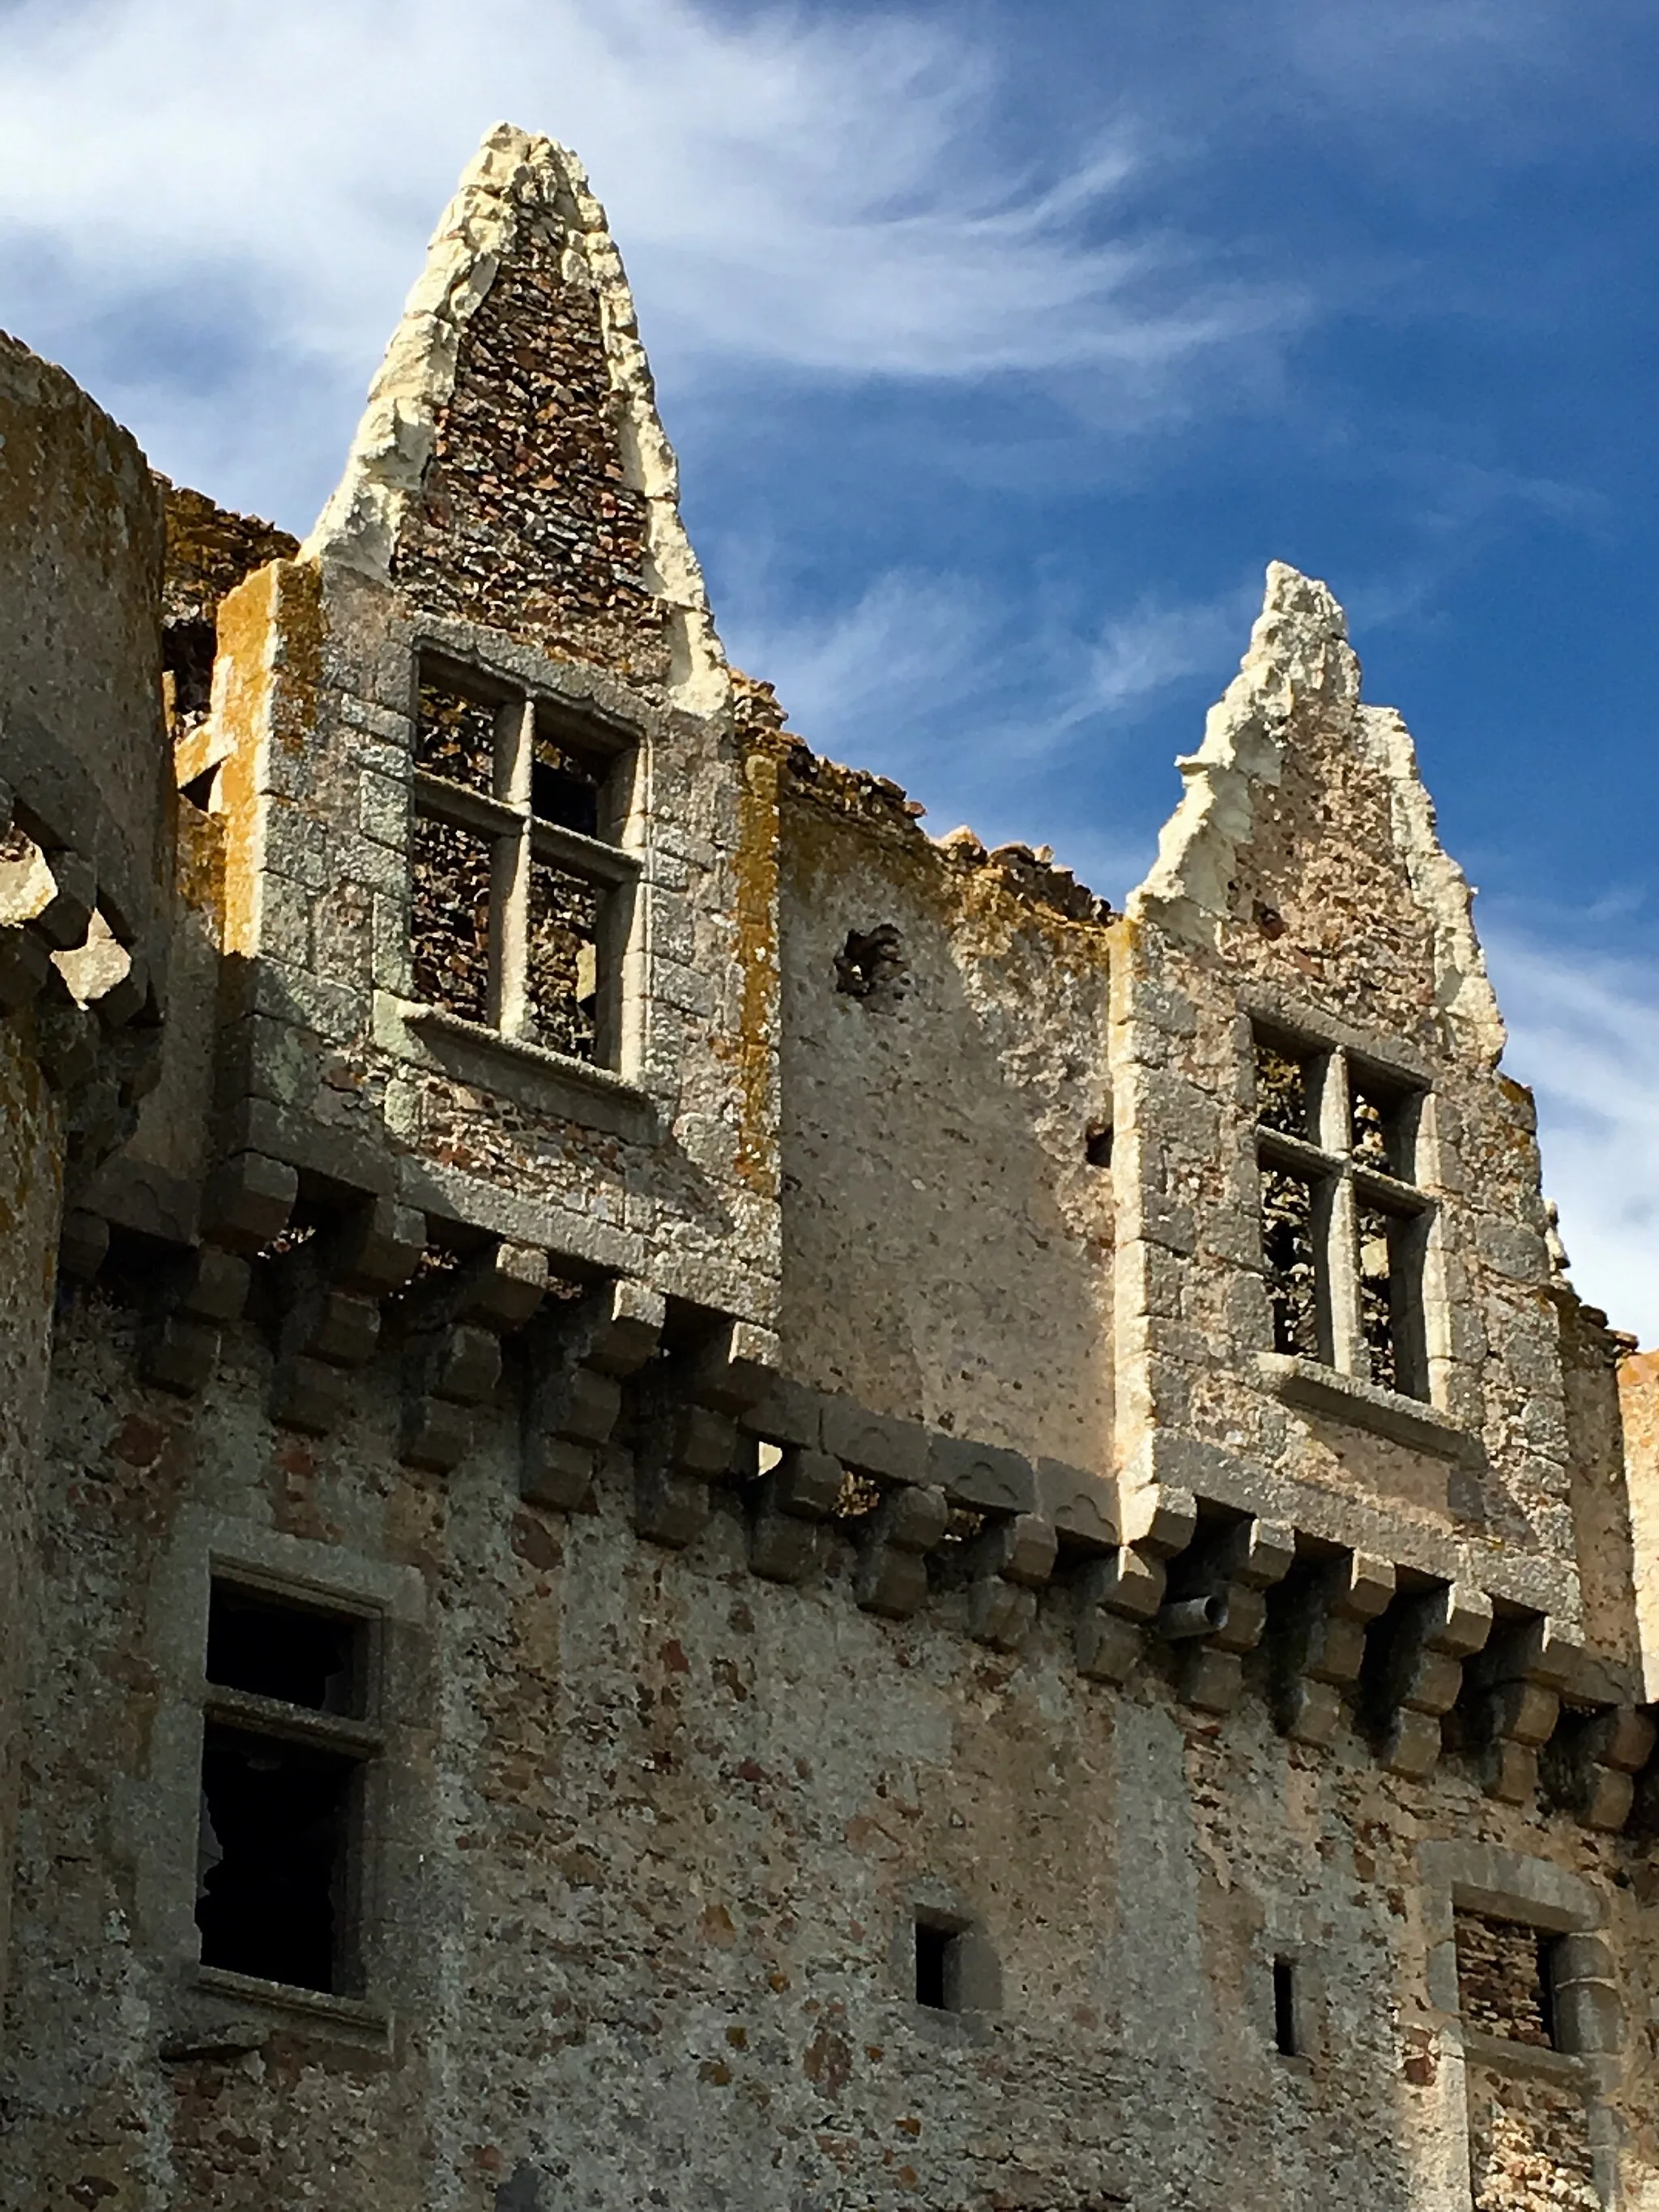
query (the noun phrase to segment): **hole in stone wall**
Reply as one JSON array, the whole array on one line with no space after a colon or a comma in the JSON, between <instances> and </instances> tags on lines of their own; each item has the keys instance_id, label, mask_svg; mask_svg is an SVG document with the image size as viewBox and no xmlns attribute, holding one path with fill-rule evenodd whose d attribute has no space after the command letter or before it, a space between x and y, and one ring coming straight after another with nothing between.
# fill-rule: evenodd
<instances>
[{"instance_id":1,"label":"hole in stone wall","mask_svg":"<svg viewBox=\"0 0 1659 2212\"><path fill-rule=\"evenodd\" d=\"M902 934L895 925L886 922L868 932L850 931L835 963L837 991L877 1006L894 1006L907 994L908 985Z\"/></svg>"},{"instance_id":2,"label":"hole in stone wall","mask_svg":"<svg viewBox=\"0 0 1659 2212\"><path fill-rule=\"evenodd\" d=\"M1287 1043L1258 1034L1255 1040L1255 1058L1257 1122L1262 1127L1308 1140L1314 1139L1312 1061Z\"/></svg>"},{"instance_id":3,"label":"hole in stone wall","mask_svg":"<svg viewBox=\"0 0 1659 2212\"><path fill-rule=\"evenodd\" d=\"M416 991L422 999L470 1020L483 1024L489 1017L491 840L435 818L416 816L412 832L411 945Z\"/></svg>"},{"instance_id":4,"label":"hole in stone wall","mask_svg":"<svg viewBox=\"0 0 1659 2212\"><path fill-rule=\"evenodd\" d=\"M1275 2045L1280 2055L1300 2056L1297 2020L1295 1965L1289 1958L1279 1956L1273 1960Z\"/></svg>"},{"instance_id":5,"label":"hole in stone wall","mask_svg":"<svg viewBox=\"0 0 1659 2212\"><path fill-rule=\"evenodd\" d=\"M495 785L498 706L495 702L467 694L422 671L418 688L414 757L417 769L488 793Z\"/></svg>"},{"instance_id":6,"label":"hole in stone wall","mask_svg":"<svg viewBox=\"0 0 1659 2212\"><path fill-rule=\"evenodd\" d=\"M102 912L94 909L82 945L70 950L54 951L51 957L71 995L81 1006L92 1006L103 998L130 974L132 965L131 953L118 940Z\"/></svg>"},{"instance_id":7,"label":"hole in stone wall","mask_svg":"<svg viewBox=\"0 0 1659 2212\"><path fill-rule=\"evenodd\" d=\"M1104 1169L1112 1165L1114 1133L1110 1122L1092 1127L1088 1132L1085 1141L1085 1160L1090 1166Z\"/></svg>"},{"instance_id":8,"label":"hole in stone wall","mask_svg":"<svg viewBox=\"0 0 1659 2212\"><path fill-rule=\"evenodd\" d=\"M184 736L206 719L210 708L213 671L216 653L216 624L212 619L191 618L167 623L162 634L162 663L164 672L172 678L173 728L175 738Z\"/></svg>"},{"instance_id":9,"label":"hole in stone wall","mask_svg":"<svg viewBox=\"0 0 1659 2212\"><path fill-rule=\"evenodd\" d=\"M203 771L180 787L180 795L201 812L210 813L215 811L220 772L218 766Z\"/></svg>"},{"instance_id":10,"label":"hole in stone wall","mask_svg":"<svg viewBox=\"0 0 1659 2212\"><path fill-rule=\"evenodd\" d=\"M1466 2025L1481 2033L1539 2047L1556 2047L1553 1960L1554 1938L1529 1925L1460 1909L1455 1915L1455 1948L1461 2011Z\"/></svg>"},{"instance_id":11,"label":"hole in stone wall","mask_svg":"<svg viewBox=\"0 0 1659 2212\"><path fill-rule=\"evenodd\" d=\"M526 989L536 1041L553 1050L590 1061L596 1057L599 931L603 894L597 885L544 861L533 860L530 868Z\"/></svg>"},{"instance_id":12,"label":"hole in stone wall","mask_svg":"<svg viewBox=\"0 0 1659 2212\"><path fill-rule=\"evenodd\" d=\"M915 1999L919 2005L942 2012L959 2009L957 1967L961 1930L951 1925L918 1916L915 1926Z\"/></svg>"},{"instance_id":13,"label":"hole in stone wall","mask_svg":"<svg viewBox=\"0 0 1659 2212\"><path fill-rule=\"evenodd\" d=\"M1272 1317L1273 1349L1279 1352L1316 1359L1323 1357L1317 1240L1315 1229L1316 1189L1310 1179L1266 1161L1260 1169L1261 1235L1264 1269Z\"/></svg>"}]
</instances>

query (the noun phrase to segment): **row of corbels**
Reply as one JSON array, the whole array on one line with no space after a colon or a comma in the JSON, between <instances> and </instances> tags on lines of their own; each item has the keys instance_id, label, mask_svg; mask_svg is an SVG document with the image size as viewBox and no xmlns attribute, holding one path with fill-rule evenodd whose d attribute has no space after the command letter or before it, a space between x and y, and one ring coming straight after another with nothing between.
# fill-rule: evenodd
<instances>
[{"instance_id":1,"label":"row of corbels","mask_svg":"<svg viewBox=\"0 0 1659 2212\"><path fill-rule=\"evenodd\" d=\"M119 940L100 908L97 869L84 854L52 839L48 825L0 781L0 835L22 848L0 860L0 1018L32 1012L35 1053L48 1083L72 1099L70 1140L76 1165L95 1164L125 1137L135 1106L160 1078L160 1001L144 949Z\"/></svg>"},{"instance_id":2,"label":"row of corbels","mask_svg":"<svg viewBox=\"0 0 1659 2212\"><path fill-rule=\"evenodd\" d=\"M471 1447L477 1411L497 1395L507 1338L517 1338L528 1383L522 1398L521 1486L526 1497L568 1511L584 1505L624 1409L624 1386L631 1384L629 1432L636 1469L636 1518L643 1534L673 1546L690 1542L712 1510L708 1485L724 1479L739 1449L736 1417L764 1392L776 1372L776 1341L770 1333L732 1316L682 1310L670 1339L668 1301L641 1283L611 1279L586 1288L556 1273L544 1249L497 1237L461 1253L432 1244L425 1214L390 1197L365 1194L295 1231L300 1176L289 1163L243 1151L217 1170L203 1195L204 1241L160 1270L144 1330L140 1360L145 1380L186 1395L203 1389L218 1367L224 1330L246 1315L261 1261L264 1297L273 1310L276 1356L270 1413L277 1424L318 1437L331 1432L351 1408L356 1378L384 1346L391 1316L404 1382L398 1452L404 1463L441 1475L455 1468ZM97 1239L76 1218L69 1233L91 1247Z\"/></svg>"},{"instance_id":3,"label":"row of corbels","mask_svg":"<svg viewBox=\"0 0 1659 2212\"><path fill-rule=\"evenodd\" d=\"M968 1633L991 1650L1016 1653L1031 1633L1044 1586L1064 1583L1078 1668L1088 1679L1120 1686L1158 1648L1185 1702L1210 1716L1235 1709L1258 1650L1276 1727L1292 1741L1322 1749L1358 1724L1389 1772L1425 1778L1453 1735L1495 1800L1522 1805L1547 1778L1551 1796L1601 1831L1625 1826L1655 1746L1655 1725L1607 1669L1541 1616L1501 1613L1478 1587L1431 1581L1362 1551L1310 1550L1291 1525L1217 1509L1169 1487L1136 1498L1134 1528L1122 1529L1112 1483L1086 1470L931 1431L782 1378L774 1336L738 1317L670 1307L648 1285L617 1278L582 1287L550 1273L545 1251L498 1239L434 1265L424 1216L386 1197L360 1199L285 1248L300 1186L293 1167L246 1152L225 1164L204 1195L210 1240L179 1259L159 1289L143 1353L147 1378L182 1392L201 1389L218 1363L222 1331L246 1310L256 1255L266 1255L276 1311L272 1417L295 1430L326 1434L350 1407L354 1378L381 1346L390 1304L404 1379L398 1455L415 1468L447 1474L470 1449L476 1410L497 1395L507 1336L521 1346L520 1485L526 1500L566 1513L590 1506L599 1471L625 1446L639 1534L672 1549L696 1540L724 1488L742 1498L751 1571L775 1583L800 1583L826 1561L835 1536L854 1544L853 1594L865 1611L896 1621L921 1608L946 1549L966 1593Z\"/></svg>"},{"instance_id":4,"label":"row of corbels","mask_svg":"<svg viewBox=\"0 0 1659 2212\"><path fill-rule=\"evenodd\" d=\"M1196 1711L1221 1717L1235 1709L1246 1686L1246 1659L1261 1649L1275 1725L1292 1741L1328 1749L1347 1726L1364 1729L1387 1771L1415 1780L1431 1774L1452 1735L1494 1799L1522 1805L1547 1778L1551 1797L1603 1832L1625 1826L1655 1747L1655 1723L1611 1670L1539 1614L1499 1613L1487 1593L1464 1583L1437 1583L1365 1552L1304 1547L1291 1525L1204 1507L1191 1494L1166 1488L1138 1501L1133 1542L1120 1543L1109 1484L1075 1468L939 1435L790 1386L779 1386L747 1419L775 1457L750 1494L750 1561L754 1571L774 1580L801 1581L821 1557L818 1530L837 1516L848 1472L880 1485L878 1505L858 1522L837 1522L859 1547L854 1593L860 1607L892 1619L915 1613L930 1589L927 1559L943 1543L954 1510L971 1513L981 1525L967 1546L969 1633L997 1650L1017 1650L1036 1621L1038 1591L1059 1572L1069 1586L1075 1661L1085 1678L1121 1686L1156 1645L1167 1651L1178 1692Z\"/></svg>"}]
</instances>

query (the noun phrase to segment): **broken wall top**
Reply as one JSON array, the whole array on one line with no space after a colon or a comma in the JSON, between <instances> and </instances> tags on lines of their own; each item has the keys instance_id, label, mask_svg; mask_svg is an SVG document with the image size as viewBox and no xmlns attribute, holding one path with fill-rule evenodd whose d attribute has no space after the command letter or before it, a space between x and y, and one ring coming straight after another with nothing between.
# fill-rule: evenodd
<instances>
[{"instance_id":1,"label":"broken wall top","mask_svg":"<svg viewBox=\"0 0 1659 2212\"><path fill-rule=\"evenodd\" d=\"M1269 567L1265 602L1238 675L1210 714L1199 752L1180 762L1188 790L1162 835L1156 865L1129 902L1129 911L1241 968L1286 979L1328 1007L1434 1054L1449 1048L1493 1067L1503 1050L1504 1032L1470 918L1471 892L1462 872L1442 848L1409 732L1395 710L1360 702L1360 673L1341 609L1326 586L1277 562Z\"/></svg>"},{"instance_id":2,"label":"broken wall top","mask_svg":"<svg viewBox=\"0 0 1659 2212\"><path fill-rule=\"evenodd\" d=\"M554 143L503 125L489 133L433 237L426 264L374 382L343 478L304 549L395 585L416 608L504 632L550 655L586 662L693 708L719 708L728 696L724 664L697 563L678 515L678 465L662 429L622 262L579 162Z\"/></svg>"}]
</instances>

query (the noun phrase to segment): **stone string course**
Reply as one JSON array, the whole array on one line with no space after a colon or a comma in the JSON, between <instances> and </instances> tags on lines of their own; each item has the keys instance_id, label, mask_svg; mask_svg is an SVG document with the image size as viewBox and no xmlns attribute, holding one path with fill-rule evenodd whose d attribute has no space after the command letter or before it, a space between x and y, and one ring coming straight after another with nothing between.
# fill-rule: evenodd
<instances>
[{"instance_id":1,"label":"stone string course","mask_svg":"<svg viewBox=\"0 0 1659 2212\"><path fill-rule=\"evenodd\" d=\"M3 2212L239 2212L249 2203L420 2211L1228 2212L1243 2204L1420 2212L1645 2203L1658 2191L1654 1363L1572 1292L1471 917L1398 715L1364 702L1341 610L1325 586L1275 564L1238 677L1212 714L1151 872L1119 911L1037 848L939 836L896 784L814 755L768 685L729 669L711 620L617 249L573 155L501 125L445 211L329 507L305 544L149 477L136 447L54 370L0 343L0 582L38 616L0 641L0 1285L15 1323L0 1350L0 2094ZM281 1725L355 1727L363 1758L331 1990L264 1984L201 1966L202 1734L213 1577L368 1621L359 1711ZM1260 1147L1307 1143L1257 1086L1263 1039L1367 1097L1412 1097L1427 1396L1274 1340ZM591 984L562 921L518 951L556 1014L528 1037L490 1030L495 701L530 702L548 743L605 764ZM917 1984L917 1926L950 1945L944 2008ZM483 704L438 739L422 671ZM1339 1343L1364 1342L1365 1309L1310 1276ZM463 834L428 815L437 769Z\"/></svg>"}]
</instances>

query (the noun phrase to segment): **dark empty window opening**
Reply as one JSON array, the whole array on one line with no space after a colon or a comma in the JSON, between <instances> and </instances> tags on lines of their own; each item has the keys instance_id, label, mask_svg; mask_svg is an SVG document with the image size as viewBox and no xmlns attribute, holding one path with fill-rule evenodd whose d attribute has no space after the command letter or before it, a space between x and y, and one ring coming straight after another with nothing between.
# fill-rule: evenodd
<instances>
[{"instance_id":1,"label":"dark empty window opening","mask_svg":"<svg viewBox=\"0 0 1659 2212\"><path fill-rule=\"evenodd\" d=\"M1297 2022L1296 1972L1293 1960L1279 1955L1273 1960L1275 2045L1279 2054L1289 2057L1302 2055Z\"/></svg>"},{"instance_id":2,"label":"dark empty window opening","mask_svg":"<svg viewBox=\"0 0 1659 2212\"><path fill-rule=\"evenodd\" d=\"M538 818L592 837L601 836L600 802L605 775L604 765L563 745L538 726L534 738L531 772L531 811Z\"/></svg>"},{"instance_id":3,"label":"dark empty window opening","mask_svg":"<svg viewBox=\"0 0 1659 2212\"><path fill-rule=\"evenodd\" d=\"M1261 1127L1305 1139L1312 1139L1313 1088L1310 1060L1291 1047L1259 1035L1255 1041L1256 1119Z\"/></svg>"},{"instance_id":4,"label":"dark empty window opening","mask_svg":"<svg viewBox=\"0 0 1659 2212\"><path fill-rule=\"evenodd\" d=\"M380 1739L362 1723L371 1705L370 1625L364 1617L216 1577L210 1594L204 1669L208 1682L201 1770L197 1917L204 1966L323 1993L354 1993L362 1978L355 1942L363 1774Z\"/></svg>"},{"instance_id":5,"label":"dark empty window opening","mask_svg":"<svg viewBox=\"0 0 1659 2212\"><path fill-rule=\"evenodd\" d=\"M344 1964L348 1845L358 1762L349 1756L210 1722L204 1738L199 1893L196 1911L203 1964L301 1988L338 1993Z\"/></svg>"},{"instance_id":6,"label":"dark empty window opening","mask_svg":"<svg viewBox=\"0 0 1659 2212\"><path fill-rule=\"evenodd\" d=\"M908 987L902 938L896 925L884 922L867 932L850 931L835 962L837 992L878 1006L894 1006L904 997Z\"/></svg>"},{"instance_id":7,"label":"dark empty window opening","mask_svg":"<svg viewBox=\"0 0 1659 2212\"><path fill-rule=\"evenodd\" d=\"M1094 1126L1088 1131L1085 1140L1085 1160L1089 1165L1101 1169L1109 1168L1112 1164L1114 1133L1112 1123L1108 1122Z\"/></svg>"},{"instance_id":8,"label":"dark empty window opening","mask_svg":"<svg viewBox=\"0 0 1659 2212\"><path fill-rule=\"evenodd\" d=\"M638 876L638 860L616 842L611 793L619 775L620 748L595 726L590 747L566 726L580 719L481 678L476 696L458 674L422 663L418 689L412 860L411 948L414 988L424 1001L511 1038L595 1064L614 1064L617 1022L607 981L617 975L630 910L623 894Z\"/></svg>"},{"instance_id":9,"label":"dark empty window opening","mask_svg":"<svg viewBox=\"0 0 1659 2212\"><path fill-rule=\"evenodd\" d=\"M957 1966L961 1929L932 1920L917 1918L915 1927L915 1996L916 2003L933 2010L952 2011L959 2009Z\"/></svg>"},{"instance_id":10,"label":"dark empty window opening","mask_svg":"<svg viewBox=\"0 0 1659 2212\"><path fill-rule=\"evenodd\" d=\"M1269 1162L1261 1168L1261 1212L1263 1261L1272 1316L1274 1351L1317 1360L1324 1356L1321 1268L1322 1240L1318 1231L1318 1193L1310 1179Z\"/></svg>"},{"instance_id":11,"label":"dark empty window opening","mask_svg":"<svg viewBox=\"0 0 1659 2212\"><path fill-rule=\"evenodd\" d=\"M1484 2033L1539 2047L1557 2047L1554 1990L1554 1950L1557 1939L1528 1924L1461 1910L1455 1913L1455 1945L1461 2012L1466 2026Z\"/></svg>"},{"instance_id":12,"label":"dark empty window opening","mask_svg":"<svg viewBox=\"0 0 1659 2212\"><path fill-rule=\"evenodd\" d=\"M210 1684L290 1704L313 1711L346 1715L361 1715L366 1690L364 1661L366 1624L360 1616L342 1615L228 1583L215 1582L210 1598L205 1674Z\"/></svg>"}]
</instances>

